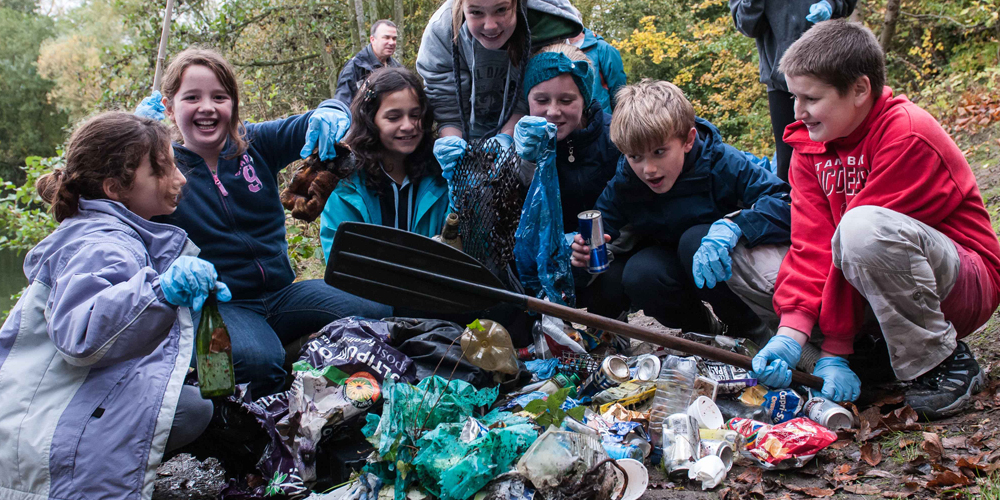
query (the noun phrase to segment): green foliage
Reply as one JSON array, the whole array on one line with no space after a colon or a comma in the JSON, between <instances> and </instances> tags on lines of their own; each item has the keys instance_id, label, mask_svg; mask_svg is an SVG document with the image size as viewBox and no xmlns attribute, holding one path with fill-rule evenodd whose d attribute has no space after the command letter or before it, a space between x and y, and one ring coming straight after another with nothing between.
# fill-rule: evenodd
<instances>
[{"instance_id":1,"label":"green foliage","mask_svg":"<svg viewBox=\"0 0 1000 500\"><path fill-rule=\"evenodd\" d=\"M582 420L585 410L584 406L578 406L564 411L561 407L568 396L570 388L561 388L545 399L537 399L530 402L524 407L524 411L537 415L535 418L536 423L545 428L551 425L559 427L567 415L578 420Z\"/></svg>"},{"instance_id":2,"label":"green foliage","mask_svg":"<svg viewBox=\"0 0 1000 500\"><path fill-rule=\"evenodd\" d=\"M57 224L47 210L47 206L37 193L35 186L39 177L64 164L62 155L45 159L35 156L27 158L25 165L20 169L24 174L25 182L17 184L0 178L0 249L23 251L33 247L56 228Z\"/></svg>"},{"instance_id":3,"label":"green foliage","mask_svg":"<svg viewBox=\"0 0 1000 500\"><path fill-rule=\"evenodd\" d=\"M37 4L33 1L21 0L15 1L5 0L0 6L0 31L3 35L3 41L0 45L0 176L13 180L20 180L17 168L29 155L53 155L56 146L62 142L63 128L67 123L66 116L47 100L47 95L53 84L41 77L35 67L42 41L52 35L53 23L51 19L33 12Z\"/></svg>"}]
</instances>

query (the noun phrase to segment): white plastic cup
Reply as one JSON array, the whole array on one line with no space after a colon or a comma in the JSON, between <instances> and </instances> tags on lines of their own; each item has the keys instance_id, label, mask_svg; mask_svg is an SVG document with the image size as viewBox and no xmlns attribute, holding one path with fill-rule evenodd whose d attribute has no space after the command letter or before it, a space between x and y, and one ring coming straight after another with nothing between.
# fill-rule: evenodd
<instances>
[{"instance_id":1,"label":"white plastic cup","mask_svg":"<svg viewBox=\"0 0 1000 500\"><path fill-rule=\"evenodd\" d=\"M691 404L688 408L688 414L692 416L697 421L699 428L710 429L720 429L724 423L723 417L717 405L712 400L705 396L699 396Z\"/></svg>"}]
</instances>

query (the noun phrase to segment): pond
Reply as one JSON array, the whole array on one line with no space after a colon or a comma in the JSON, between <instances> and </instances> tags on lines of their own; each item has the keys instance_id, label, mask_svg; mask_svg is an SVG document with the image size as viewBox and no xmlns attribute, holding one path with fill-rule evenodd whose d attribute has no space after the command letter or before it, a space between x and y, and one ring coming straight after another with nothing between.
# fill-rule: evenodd
<instances>
[{"instance_id":1,"label":"pond","mask_svg":"<svg viewBox=\"0 0 1000 500\"><path fill-rule=\"evenodd\" d=\"M24 254L8 250L0 250L0 317L6 311L12 307L14 303L11 299L11 295L17 293L27 285L27 281L23 273L23 267Z\"/></svg>"}]
</instances>

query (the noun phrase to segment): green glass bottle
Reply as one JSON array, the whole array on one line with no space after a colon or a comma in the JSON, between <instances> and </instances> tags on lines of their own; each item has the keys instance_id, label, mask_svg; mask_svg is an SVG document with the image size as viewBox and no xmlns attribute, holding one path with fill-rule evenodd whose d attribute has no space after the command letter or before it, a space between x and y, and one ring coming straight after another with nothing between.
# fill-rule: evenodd
<instances>
[{"instance_id":1,"label":"green glass bottle","mask_svg":"<svg viewBox=\"0 0 1000 500\"><path fill-rule=\"evenodd\" d=\"M198 380L202 397L209 398L232 395L235 391L235 378L232 357L231 343L227 328L219 311L214 290L206 301L202 310L201 318L195 341L196 351Z\"/></svg>"}]
</instances>

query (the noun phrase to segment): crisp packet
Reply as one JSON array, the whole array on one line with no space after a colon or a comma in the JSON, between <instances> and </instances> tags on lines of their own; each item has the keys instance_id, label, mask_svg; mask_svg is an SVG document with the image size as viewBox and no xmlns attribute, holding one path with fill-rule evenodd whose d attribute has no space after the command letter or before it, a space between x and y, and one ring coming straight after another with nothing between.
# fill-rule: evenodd
<instances>
[{"instance_id":1,"label":"crisp packet","mask_svg":"<svg viewBox=\"0 0 1000 500\"><path fill-rule=\"evenodd\" d=\"M754 445L748 445L743 455L753 460L757 465L769 469L781 469L801 467L821 450L837 440L836 433L806 418L797 418L778 424L763 432L759 432Z\"/></svg>"},{"instance_id":2,"label":"crisp packet","mask_svg":"<svg viewBox=\"0 0 1000 500\"><path fill-rule=\"evenodd\" d=\"M744 439L746 448L751 448L756 446L758 438L772 428L772 426L752 419L735 417L729 420L726 424L726 428L738 432Z\"/></svg>"},{"instance_id":3,"label":"crisp packet","mask_svg":"<svg viewBox=\"0 0 1000 500\"><path fill-rule=\"evenodd\" d=\"M767 411L771 418L772 422L776 424L788 421L799 415L803 408L804 400L798 393L791 389L783 389L768 391L764 396L764 402L762 405Z\"/></svg>"}]
</instances>

